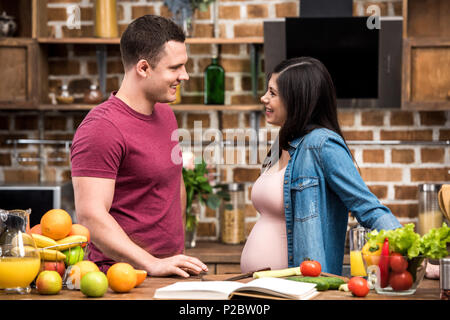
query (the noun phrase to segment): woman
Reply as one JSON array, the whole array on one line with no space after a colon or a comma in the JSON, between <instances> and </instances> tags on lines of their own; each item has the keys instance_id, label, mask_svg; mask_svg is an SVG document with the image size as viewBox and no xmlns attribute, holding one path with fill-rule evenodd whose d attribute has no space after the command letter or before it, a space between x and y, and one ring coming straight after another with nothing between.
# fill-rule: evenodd
<instances>
[{"instance_id":1,"label":"woman","mask_svg":"<svg viewBox=\"0 0 450 320\"><path fill-rule=\"evenodd\" d=\"M267 267L275 269L299 266L302 261L308 258L319 261L323 271L341 275L349 210L363 227L371 229L394 229L402 226L388 208L382 205L366 186L354 164L352 156L346 144L338 123L335 90L329 73L321 62L313 58L303 57L284 61L277 66L269 77L268 90L261 99L265 107L266 121L273 125L280 126L279 136L263 166L265 170L253 186L251 196L254 206L261 215L248 238L241 257L241 268L243 273Z\"/></svg>"}]
</instances>

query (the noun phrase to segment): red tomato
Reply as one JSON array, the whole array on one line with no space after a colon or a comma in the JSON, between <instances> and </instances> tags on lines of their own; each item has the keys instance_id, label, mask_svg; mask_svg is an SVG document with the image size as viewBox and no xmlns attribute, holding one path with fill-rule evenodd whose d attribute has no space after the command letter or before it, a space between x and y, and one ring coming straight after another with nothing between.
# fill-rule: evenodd
<instances>
[{"instance_id":1,"label":"red tomato","mask_svg":"<svg viewBox=\"0 0 450 320\"><path fill-rule=\"evenodd\" d=\"M369 287L368 283L364 278L360 277L353 277L349 280L348 285L348 287L354 296L361 297L365 297L369 292Z\"/></svg>"},{"instance_id":2,"label":"red tomato","mask_svg":"<svg viewBox=\"0 0 450 320\"><path fill-rule=\"evenodd\" d=\"M306 260L302 262L300 266L300 271L303 276L307 276L316 277L320 275L321 271L321 266L319 262L318 261L310 260Z\"/></svg>"},{"instance_id":3,"label":"red tomato","mask_svg":"<svg viewBox=\"0 0 450 320\"><path fill-rule=\"evenodd\" d=\"M389 284L394 290L399 291L406 290L410 289L413 283L413 279L411 274L407 271L406 270L402 272L391 272L389 279Z\"/></svg>"},{"instance_id":4,"label":"red tomato","mask_svg":"<svg viewBox=\"0 0 450 320\"><path fill-rule=\"evenodd\" d=\"M394 252L394 253L391 254L389 258L389 264L392 271L399 273L404 271L407 269L408 265L408 263L406 259L399 253Z\"/></svg>"}]
</instances>

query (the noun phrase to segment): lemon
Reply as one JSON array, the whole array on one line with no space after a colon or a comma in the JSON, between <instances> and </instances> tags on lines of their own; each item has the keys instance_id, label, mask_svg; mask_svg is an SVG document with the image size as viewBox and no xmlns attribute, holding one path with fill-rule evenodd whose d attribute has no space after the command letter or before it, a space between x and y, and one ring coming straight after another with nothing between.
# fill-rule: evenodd
<instances>
[{"instance_id":1,"label":"lemon","mask_svg":"<svg viewBox=\"0 0 450 320\"><path fill-rule=\"evenodd\" d=\"M106 292L108 288L108 281L106 276L103 272L99 271L92 271L87 273L82 277L80 285L80 289L82 293L88 297L102 297Z\"/></svg>"}]
</instances>

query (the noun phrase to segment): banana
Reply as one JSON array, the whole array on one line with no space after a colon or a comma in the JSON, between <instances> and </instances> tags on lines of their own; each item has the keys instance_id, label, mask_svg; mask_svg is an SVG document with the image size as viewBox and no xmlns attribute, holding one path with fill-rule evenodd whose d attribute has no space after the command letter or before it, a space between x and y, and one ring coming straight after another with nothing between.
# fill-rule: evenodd
<instances>
[{"instance_id":1,"label":"banana","mask_svg":"<svg viewBox=\"0 0 450 320\"><path fill-rule=\"evenodd\" d=\"M66 256L61 252L57 250L47 249L39 249L41 259L43 260L50 261L60 261L65 260Z\"/></svg>"},{"instance_id":2,"label":"banana","mask_svg":"<svg viewBox=\"0 0 450 320\"><path fill-rule=\"evenodd\" d=\"M85 236L79 235L72 235L57 241L56 242L58 246L54 248L54 249L62 251L74 247L79 246L82 242L87 242L87 238Z\"/></svg>"},{"instance_id":3,"label":"banana","mask_svg":"<svg viewBox=\"0 0 450 320\"><path fill-rule=\"evenodd\" d=\"M23 245L28 245L33 246L33 240L31 236L29 234L20 232L22 233L18 234L16 234L10 243L16 246L20 246L21 245L19 239L20 234L22 237L22 241Z\"/></svg>"},{"instance_id":4,"label":"banana","mask_svg":"<svg viewBox=\"0 0 450 320\"><path fill-rule=\"evenodd\" d=\"M32 233L31 235L33 238L38 248L43 248L52 246L57 245L57 242L54 240L48 237L41 235Z\"/></svg>"},{"instance_id":5,"label":"banana","mask_svg":"<svg viewBox=\"0 0 450 320\"><path fill-rule=\"evenodd\" d=\"M15 247L11 249L11 252L12 256L19 257L35 257L35 254L37 254L37 252L35 248L31 246L26 245L22 247Z\"/></svg>"}]
</instances>

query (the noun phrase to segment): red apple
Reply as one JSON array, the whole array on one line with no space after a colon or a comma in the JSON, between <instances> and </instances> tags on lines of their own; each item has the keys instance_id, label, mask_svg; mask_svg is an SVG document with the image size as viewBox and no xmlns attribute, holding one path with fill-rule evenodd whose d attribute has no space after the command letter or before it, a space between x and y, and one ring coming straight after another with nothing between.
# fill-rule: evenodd
<instances>
[{"instance_id":1,"label":"red apple","mask_svg":"<svg viewBox=\"0 0 450 320\"><path fill-rule=\"evenodd\" d=\"M57 271L60 275L63 278L66 270L64 261L57 261L59 262L53 261L45 261L43 270L53 271Z\"/></svg>"}]
</instances>

